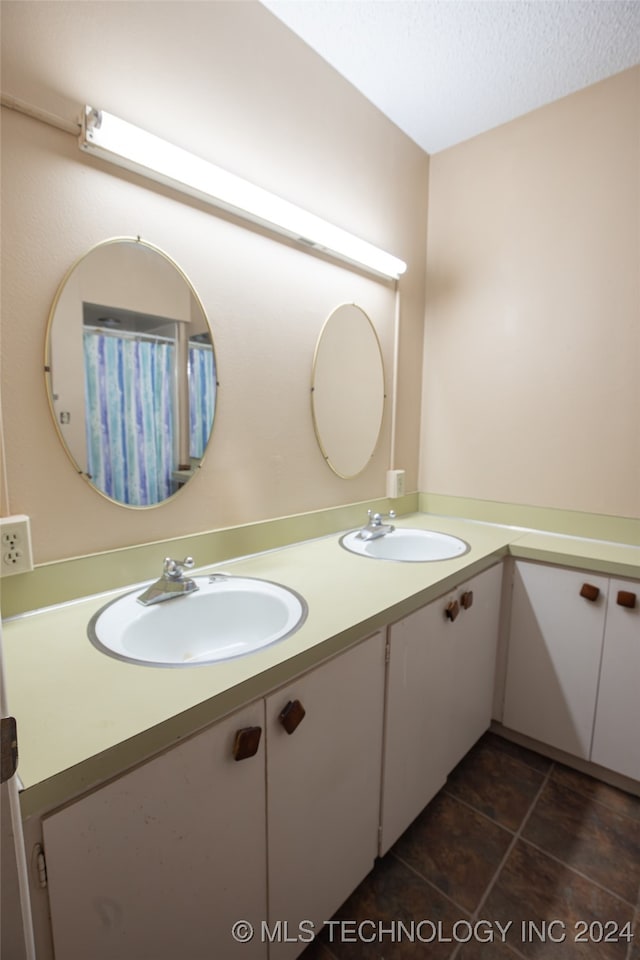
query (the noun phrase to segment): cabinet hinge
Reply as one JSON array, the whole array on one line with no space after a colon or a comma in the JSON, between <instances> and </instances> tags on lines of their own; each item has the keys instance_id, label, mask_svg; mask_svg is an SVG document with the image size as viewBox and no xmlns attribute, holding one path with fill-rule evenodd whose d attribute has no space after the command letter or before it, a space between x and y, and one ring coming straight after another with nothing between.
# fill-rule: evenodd
<instances>
[{"instance_id":1,"label":"cabinet hinge","mask_svg":"<svg viewBox=\"0 0 640 960\"><path fill-rule=\"evenodd\" d=\"M40 888L47 888L47 869L44 849L40 844L36 844L34 851L34 856L36 868L38 884Z\"/></svg>"},{"instance_id":2,"label":"cabinet hinge","mask_svg":"<svg viewBox=\"0 0 640 960\"><path fill-rule=\"evenodd\" d=\"M11 717L0 718L0 782L3 783L11 778L15 774L17 767L18 754L17 741L17 727L15 718Z\"/></svg>"}]
</instances>

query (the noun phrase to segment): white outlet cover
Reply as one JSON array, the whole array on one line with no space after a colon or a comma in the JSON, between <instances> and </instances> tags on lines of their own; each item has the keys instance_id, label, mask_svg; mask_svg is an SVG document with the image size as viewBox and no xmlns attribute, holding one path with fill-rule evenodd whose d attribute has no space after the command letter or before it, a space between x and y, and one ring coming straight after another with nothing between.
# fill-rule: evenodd
<instances>
[{"instance_id":1,"label":"white outlet cover","mask_svg":"<svg viewBox=\"0 0 640 960\"><path fill-rule=\"evenodd\" d=\"M33 571L33 561L30 528L30 518L26 515L16 515L0 518L0 575L4 577Z\"/></svg>"}]
</instances>

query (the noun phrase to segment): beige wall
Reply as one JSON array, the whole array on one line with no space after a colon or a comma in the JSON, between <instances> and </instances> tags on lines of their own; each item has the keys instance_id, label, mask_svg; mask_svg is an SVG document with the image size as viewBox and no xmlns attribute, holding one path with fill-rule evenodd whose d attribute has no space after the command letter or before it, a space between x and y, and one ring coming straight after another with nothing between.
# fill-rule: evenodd
<instances>
[{"instance_id":1,"label":"beige wall","mask_svg":"<svg viewBox=\"0 0 640 960\"><path fill-rule=\"evenodd\" d=\"M2 392L7 471L5 511L30 514L36 563L384 496L392 424L387 404L381 444L366 471L353 481L340 480L327 468L314 438L310 402L311 367L316 339L326 317L340 302L357 301L373 320L382 343L389 385L393 365L394 288L214 214L204 205L85 157L72 136L3 108L2 209ZM61 2L2 2L3 92L73 121L85 102L110 110L309 209L405 259L409 268L401 283L402 318L396 466L408 469L407 490L417 490L420 368L422 346L428 157L259 4L212 2ZM47 316L62 277L73 262L96 242L122 235L138 235L166 251L179 263L198 291L213 326L221 386L212 447L201 472L183 492L161 507L140 511L115 506L92 491L76 473L62 449L50 419L42 369Z\"/></svg>"},{"instance_id":2,"label":"beige wall","mask_svg":"<svg viewBox=\"0 0 640 960\"><path fill-rule=\"evenodd\" d=\"M420 489L433 493L640 518L640 68L634 68L431 158L429 198L427 296L421 450Z\"/></svg>"}]
</instances>

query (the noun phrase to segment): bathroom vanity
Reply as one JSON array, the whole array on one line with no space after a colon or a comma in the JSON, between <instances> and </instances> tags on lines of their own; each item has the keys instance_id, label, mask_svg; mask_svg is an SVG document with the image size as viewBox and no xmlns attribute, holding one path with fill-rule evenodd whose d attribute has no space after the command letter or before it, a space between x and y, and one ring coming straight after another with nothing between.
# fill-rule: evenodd
<instances>
[{"instance_id":1,"label":"bathroom vanity","mask_svg":"<svg viewBox=\"0 0 640 960\"><path fill-rule=\"evenodd\" d=\"M267 943L260 926L264 920L275 931L280 920L293 935L302 920L312 921L318 931L371 868L378 846L379 784L383 717L384 639L381 631L266 697L260 699L43 820L55 957L109 960L124 953L132 958L207 957L217 944L216 956L267 958ZM275 941L269 948L270 957L295 957L298 944ZM250 942L232 937L234 922L249 921L256 933ZM298 716L285 728L280 718L287 705L297 706ZM260 741L254 754L252 736Z\"/></svg>"},{"instance_id":2,"label":"bathroom vanity","mask_svg":"<svg viewBox=\"0 0 640 960\"><path fill-rule=\"evenodd\" d=\"M385 852L446 781L447 775L494 720L544 749L640 792L640 759L631 731L638 728L640 713L630 679L640 668L640 548L417 514L397 522L457 536L470 546L464 555L431 563L405 563L358 556L343 550L336 535L224 564L227 573L270 579L299 593L308 603L308 618L295 634L249 656L210 665L166 668L116 661L89 644L85 626L109 596L92 597L7 622L5 640L12 710L18 718L23 811L39 960L200 958L209 955L293 960ZM600 592L591 600L579 595L585 582Z\"/></svg>"},{"instance_id":3,"label":"bathroom vanity","mask_svg":"<svg viewBox=\"0 0 640 960\"><path fill-rule=\"evenodd\" d=\"M625 580L518 560L515 564L508 647L508 659L503 720L504 725L546 744L640 781L640 718L637 685L640 674L640 587Z\"/></svg>"}]
</instances>

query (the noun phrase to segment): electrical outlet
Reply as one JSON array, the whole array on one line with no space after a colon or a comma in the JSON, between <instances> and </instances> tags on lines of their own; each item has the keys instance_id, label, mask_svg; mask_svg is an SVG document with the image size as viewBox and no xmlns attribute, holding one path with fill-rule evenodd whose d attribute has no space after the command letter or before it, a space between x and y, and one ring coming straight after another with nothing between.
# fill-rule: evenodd
<instances>
[{"instance_id":1,"label":"electrical outlet","mask_svg":"<svg viewBox=\"0 0 640 960\"><path fill-rule=\"evenodd\" d=\"M4 576L33 571L33 564L29 517L25 515L17 515L9 517L0 518L0 574Z\"/></svg>"},{"instance_id":2,"label":"electrical outlet","mask_svg":"<svg viewBox=\"0 0 640 960\"><path fill-rule=\"evenodd\" d=\"M391 499L399 498L405 495L405 471L400 469L387 470L387 497Z\"/></svg>"}]
</instances>

